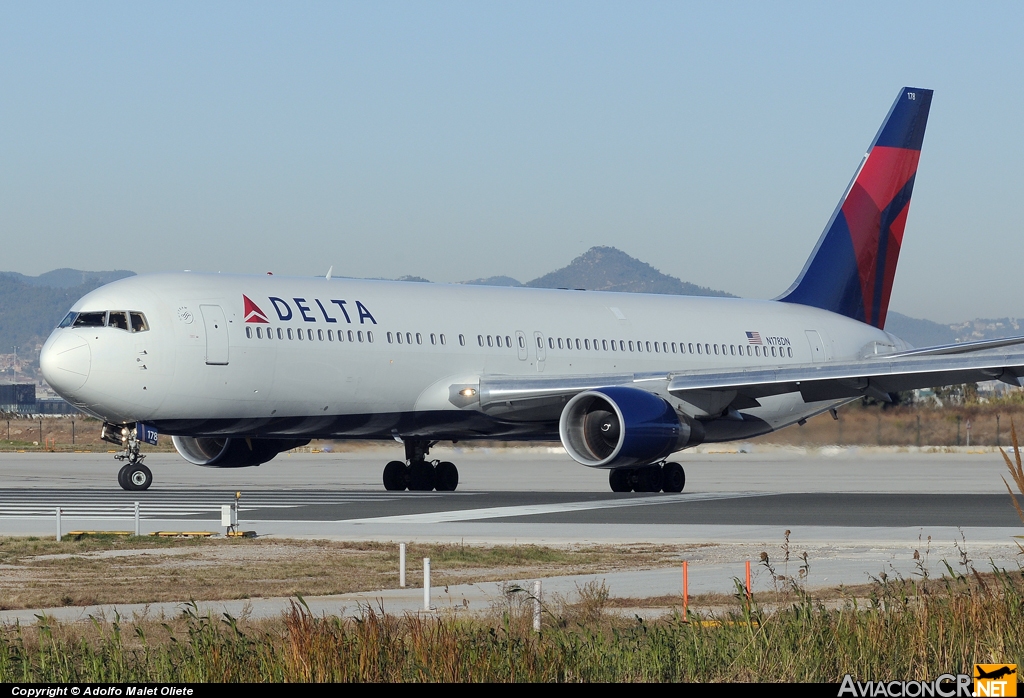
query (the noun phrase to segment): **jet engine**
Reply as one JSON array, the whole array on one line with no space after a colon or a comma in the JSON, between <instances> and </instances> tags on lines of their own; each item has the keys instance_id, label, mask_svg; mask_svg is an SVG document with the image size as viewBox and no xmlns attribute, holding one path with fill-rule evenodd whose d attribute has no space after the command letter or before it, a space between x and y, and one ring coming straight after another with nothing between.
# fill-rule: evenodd
<instances>
[{"instance_id":1,"label":"jet engine","mask_svg":"<svg viewBox=\"0 0 1024 698\"><path fill-rule=\"evenodd\" d=\"M184 459L193 464L202 466L227 468L256 466L269 461L283 451L308 444L310 440L288 439L230 438L222 437L193 437L173 436L172 441L176 450Z\"/></svg>"},{"instance_id":2,"label":"jet engine","mask_svg":"<svg viewBox=\"0 0 1024 698\"><path fill-rule=\"evenodd\" d=\"M695 445L703 441L703 429L701 424L678 414L666 400L647 391L625 387L608 387L583 392L572 398L564 407L559 422L559 431L562 444L571 457L583 465L601 468L615 468L646 465L654 463L687 446Z\"/></svg>"}]
</instances>

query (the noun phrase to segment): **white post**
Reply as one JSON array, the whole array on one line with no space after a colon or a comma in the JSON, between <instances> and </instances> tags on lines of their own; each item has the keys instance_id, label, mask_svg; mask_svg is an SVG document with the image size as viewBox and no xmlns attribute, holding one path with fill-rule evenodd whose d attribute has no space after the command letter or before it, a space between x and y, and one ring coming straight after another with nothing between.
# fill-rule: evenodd
<instances>
[{"instance_id":1,"label":"white post","mask_svg":"<svg viewBox=\"0 0 1024 698\"><path fill-rule=\"evenodd\" d=\"M134 522L135 526L134 535L137 537L141 535L140 522L140 507L139 502L134 502Z\"/></svg>"},{"instance_id":2,"label":"white post","mask_svg":"<svg viewBox=\"0 0 1024 698\"><path fill-rule=\"evenodd\" d=\"M430 558L423 558L424 574L424 611L431 611L430 600Z\"/></svg>"},{"instance_id":3,"label":"white post","mask_svg":"<svg viewBox=\"0 0 1024 698\"><path fill-rule=\"evenodd\" d=\"M541 628L541 603L542 585L541 580L536 580L534 586L533 621L533 628L535 632L540 632Z\"/></svg>"},{"instance_id":4,"label":"white post","mask_svg":"<svg viewBox=\"0 0 1024 698\"><path fill-rule=\"evenodd\" d=\"M61 543L62 539L62 531L61 516L62 512L60 507L56 507L56 541Z\"/></svg>"},{"instance_id":5,"label":"white post","mask_svg":"<svg viewBox=\"0 0 1024 698\"><path fill-rule=\"evenodd\" d=\"M400 568L400 576L399 585L401 589L406 587L406 543L400 543L400 558L399 562Z\"/></svg>"}]
</instances>

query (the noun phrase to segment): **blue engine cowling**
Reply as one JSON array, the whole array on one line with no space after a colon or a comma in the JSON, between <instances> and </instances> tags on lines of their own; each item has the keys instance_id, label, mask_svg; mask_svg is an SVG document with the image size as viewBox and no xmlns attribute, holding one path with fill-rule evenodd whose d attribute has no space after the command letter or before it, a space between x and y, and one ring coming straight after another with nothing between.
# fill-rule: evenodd
<instances>
[{"instance_id":1,"label":"blue engine cowling","mask_svg":"<svg viewBox=\"0 0 1024 698\"><path fill-rule=\"evenodd\" d=\"M281 452L308 444L310 440L207 437L191 437L173 436L172 441L175 448L184 459L193 464L208 467L230 468L256 466L271 460Z\"/></svg>"},{"instance_id":2,"label":"blue engine cowling","mask_svg":"<svg viewBox=\"0 0 1024 698\"><path fill-rule=\"evenodd\" d=\"M562 444L571 457L583 465L600 468L614 468L647 465L656 462L685 447L695 445L703 440L703 429L699 423L678 415L669 403L659 396L643 390L625 387L606 387L582 392L571 399L564 407L559 422L559 431Z\"/></svg>"}]
</instances>

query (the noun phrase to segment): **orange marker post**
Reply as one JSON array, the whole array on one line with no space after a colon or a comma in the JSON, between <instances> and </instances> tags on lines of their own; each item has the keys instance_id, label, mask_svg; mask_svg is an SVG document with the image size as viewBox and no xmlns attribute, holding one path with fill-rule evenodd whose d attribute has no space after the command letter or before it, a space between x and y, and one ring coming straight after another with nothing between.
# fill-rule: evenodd
<instances>
[{"instance_id":1,"label":"orange marker post","mask_svg":"<svg viewBox=\"0 0 1024 698\"><path fill-rule=\"evenodd\" d=\"M687 561L682 561L682 595L683 617L683 622L688 622L688 565Z\"/></svg>"},{"instance_id":2,"label":"orange marker post","mask_svg":"<svg viewBox=\"0 0 1024 698\"><path fill-rule=\"evenodd\" d=\"M751 597L751 572L750 563L749 559L746 563L746 593L749 601Z\"/></svg>"}]
</instances>

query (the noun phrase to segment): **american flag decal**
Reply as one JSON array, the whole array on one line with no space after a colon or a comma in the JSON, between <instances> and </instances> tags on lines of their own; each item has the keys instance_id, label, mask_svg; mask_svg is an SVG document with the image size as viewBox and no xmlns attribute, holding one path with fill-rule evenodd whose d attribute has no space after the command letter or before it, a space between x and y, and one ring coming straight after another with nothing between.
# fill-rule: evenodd
<instances>
[{"instance_id":1,"label":"american flag decal","mask_svg":"<svg viewBox=\"0 0 1024 698\"><path fill-rule=\"evenodd\" d=\"M748 344L755 345L762 345L763 343L759 332L752 332L748 331L744 333L746 334L748 340Z\"/></svg>"}]
</instances>

